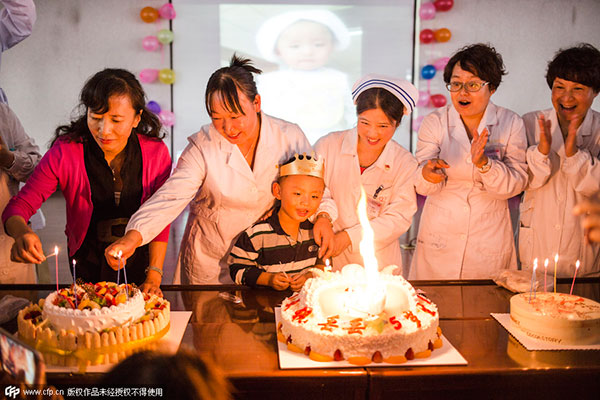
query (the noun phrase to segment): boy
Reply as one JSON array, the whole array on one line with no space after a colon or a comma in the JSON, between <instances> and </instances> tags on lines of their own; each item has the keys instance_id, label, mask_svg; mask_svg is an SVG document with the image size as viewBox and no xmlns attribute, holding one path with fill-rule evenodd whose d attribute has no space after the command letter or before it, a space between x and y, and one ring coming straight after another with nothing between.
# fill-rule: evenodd
<instances>
[{"instance_id":1,"label":"boy","mask_svg":"<svg viewBox=\"0 0 600 400\"><path fill-rule=\"evenodd\" d=\"M303 154L295 156L280 167L279 179L272 186L273 194L280 204L276 206L272 214L266 220L257 222L241 234L231 251L229 259L231 279L236 283L251 286L269 286L277 290L284 290L290 288L295 291L300 290L306 280L313 276L308 269L315 266L323 268L323 261L317 258L318 248L313 237L313 224L307 220L318 210L325 187L323 177L324 167L323 160Z\"/></svg>"}]
</instances>

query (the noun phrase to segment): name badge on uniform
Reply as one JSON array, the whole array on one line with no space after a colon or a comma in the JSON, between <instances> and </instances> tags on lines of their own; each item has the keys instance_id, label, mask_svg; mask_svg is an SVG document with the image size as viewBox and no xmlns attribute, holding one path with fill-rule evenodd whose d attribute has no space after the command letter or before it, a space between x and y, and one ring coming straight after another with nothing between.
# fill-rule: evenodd
<instances>
[{"instance_id":1,"label":"name badge on uniform","mask_svg":"<svg viewBox=\"0 0 600 400\"><path fill-rule=\"evenodd\" d=\"M383 206L385 202L385 195L380 194L384 190L384 186L380 185L376 190L373 195L367 197L367 214L369 219L373 219L379 215Z\"/></svg>"},{"instance_id":2,"label":"name badge on uniform","mask_svg":"<svg viewBox=\"0 0 600 400\"><path fill-rule=\"evenodd\" d=\"M502 146L493 144L491 145L487 144L484 150L484 153L488 158L498 160L502 160L501 147Z\"/></svg>"}]
</instances>

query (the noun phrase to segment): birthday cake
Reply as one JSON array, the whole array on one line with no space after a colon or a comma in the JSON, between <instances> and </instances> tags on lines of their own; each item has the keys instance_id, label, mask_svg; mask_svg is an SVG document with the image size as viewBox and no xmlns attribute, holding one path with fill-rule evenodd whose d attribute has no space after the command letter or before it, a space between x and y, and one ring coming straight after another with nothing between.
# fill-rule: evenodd
<instances>
[{"instance_id":1,"label":"birthday cake","mask_svg":"<svg viewBox=\"0 0 600 400\"><path fill-rule=\"evenodd\" d=\"M94 284L90 283L73 286L53 292L37 304L32 304L19 312L18 317L19 335L43 353L47 364L72 365L111 363L120 361L137 349L145 348L168 331L170 322L170 302L160 297L143 293L135 286L108 282L102 282Z\"/></svg>"},{"instance_id":2,"label":"birthday cake","mask_svg":"<svg viewBox=\"0 0 600 400\"><path fill-rule=\"evenodd\" d=\"M529 293L522 293L511 297L510 302L510 316L512 324L529 336L539 340L559 344L578 345L600 344L600 304L589 299L564 293L538 293L532 298Z\"/></svg>"},{"instance_id":3,"label":"birthday cake","mask_svg":"<svg viewBox=\"0 0 600 400\"><path fill-rule=\"evenodd\" d=\"M300 292L283 300L281 307L281 322L278 327L278 339L286 344L289 350L305 354L315 361L336 361L347 360L350 364L363 365L371 362L397 364L416 358L427 358L433 350L442 346L437 306L424 296L416 293L413 287L401 276L383 274L368 288L363 267L356 265L348 265L340 272L325 272L307 281Z\"/></svg>"}]
</instances>

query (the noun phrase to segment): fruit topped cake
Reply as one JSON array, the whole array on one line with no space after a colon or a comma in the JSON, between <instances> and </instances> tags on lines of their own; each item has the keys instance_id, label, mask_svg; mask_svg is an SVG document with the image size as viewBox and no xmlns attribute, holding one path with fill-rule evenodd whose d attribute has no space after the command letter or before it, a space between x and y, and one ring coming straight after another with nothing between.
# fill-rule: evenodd
<instances>
[{"instance_id":1,"label":"fruit topped cake","mask_svg":"<svg viewBox=\"0 0 600 400\"><path fill-rule=\"evenodd\" d=\"M401 276L380 274L371 288L363 268L358 265L348 265L340 272L322 272L319 277L310 279L306 282L301 291L283 301L281 307L281 322L278 327L278 339L287 344L289 350L306 354L315 361L337 361L346 360L352 364L363 365L371 362L397 364L416 358L424 358L430 356L433 350L442 346L438 309L434 303L421 294L417 294L413 287Z\"/></svg>"},{"instance_id":2,"label":"fruit topped cake","mask_svg":"<svg viewBox=\"0 0 600 400\"><path fill-rule=\"evenodd\" d=\"M134 285L117 284L112 282L100 282L79 284L53 292L37 304L33 304L20 311L18 317L19 335L44 353L46 363L75 365L83 359L94 363L117 362L135 349L144 346L166 334L169 328L170 318L170 305L168 301L160 297L143 293Z\"/></svg>"}]
</instances>

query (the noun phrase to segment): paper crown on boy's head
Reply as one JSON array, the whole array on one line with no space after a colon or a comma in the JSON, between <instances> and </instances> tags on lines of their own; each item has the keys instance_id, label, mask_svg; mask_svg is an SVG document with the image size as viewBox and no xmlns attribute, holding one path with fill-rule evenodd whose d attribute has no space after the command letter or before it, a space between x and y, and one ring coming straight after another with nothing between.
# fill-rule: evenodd
<instances>
[{"instance_id":1,"label":"paper crown on boy's head","mask_svg":"<svg viewBox=\"0 0 600 400\"><path fill-rule=\"evenodd\" d=\"M418 90L409 81L402 79L376 74L368 74L357 81L352 88L352 98L355 105L359 96L359 95L365 91L372 88L383 88L399 99L404 106L404 115L410 114L414 109L418 100L419 94Z\"/></svg>"},{"instance_id":2,"label":"paper crown on boy's head","mask_svg":"<svg viewBox=\"0 0 600 400\"><path fill-rule=\"evenodd\" d=\"M324 163L323 158L315 156L314 152L309 155L305 153L300 155L296 154L284 164L279 166L280 177L295 175L303 175L312 176L324 179Z\"/></svg>"}]
</instances>

